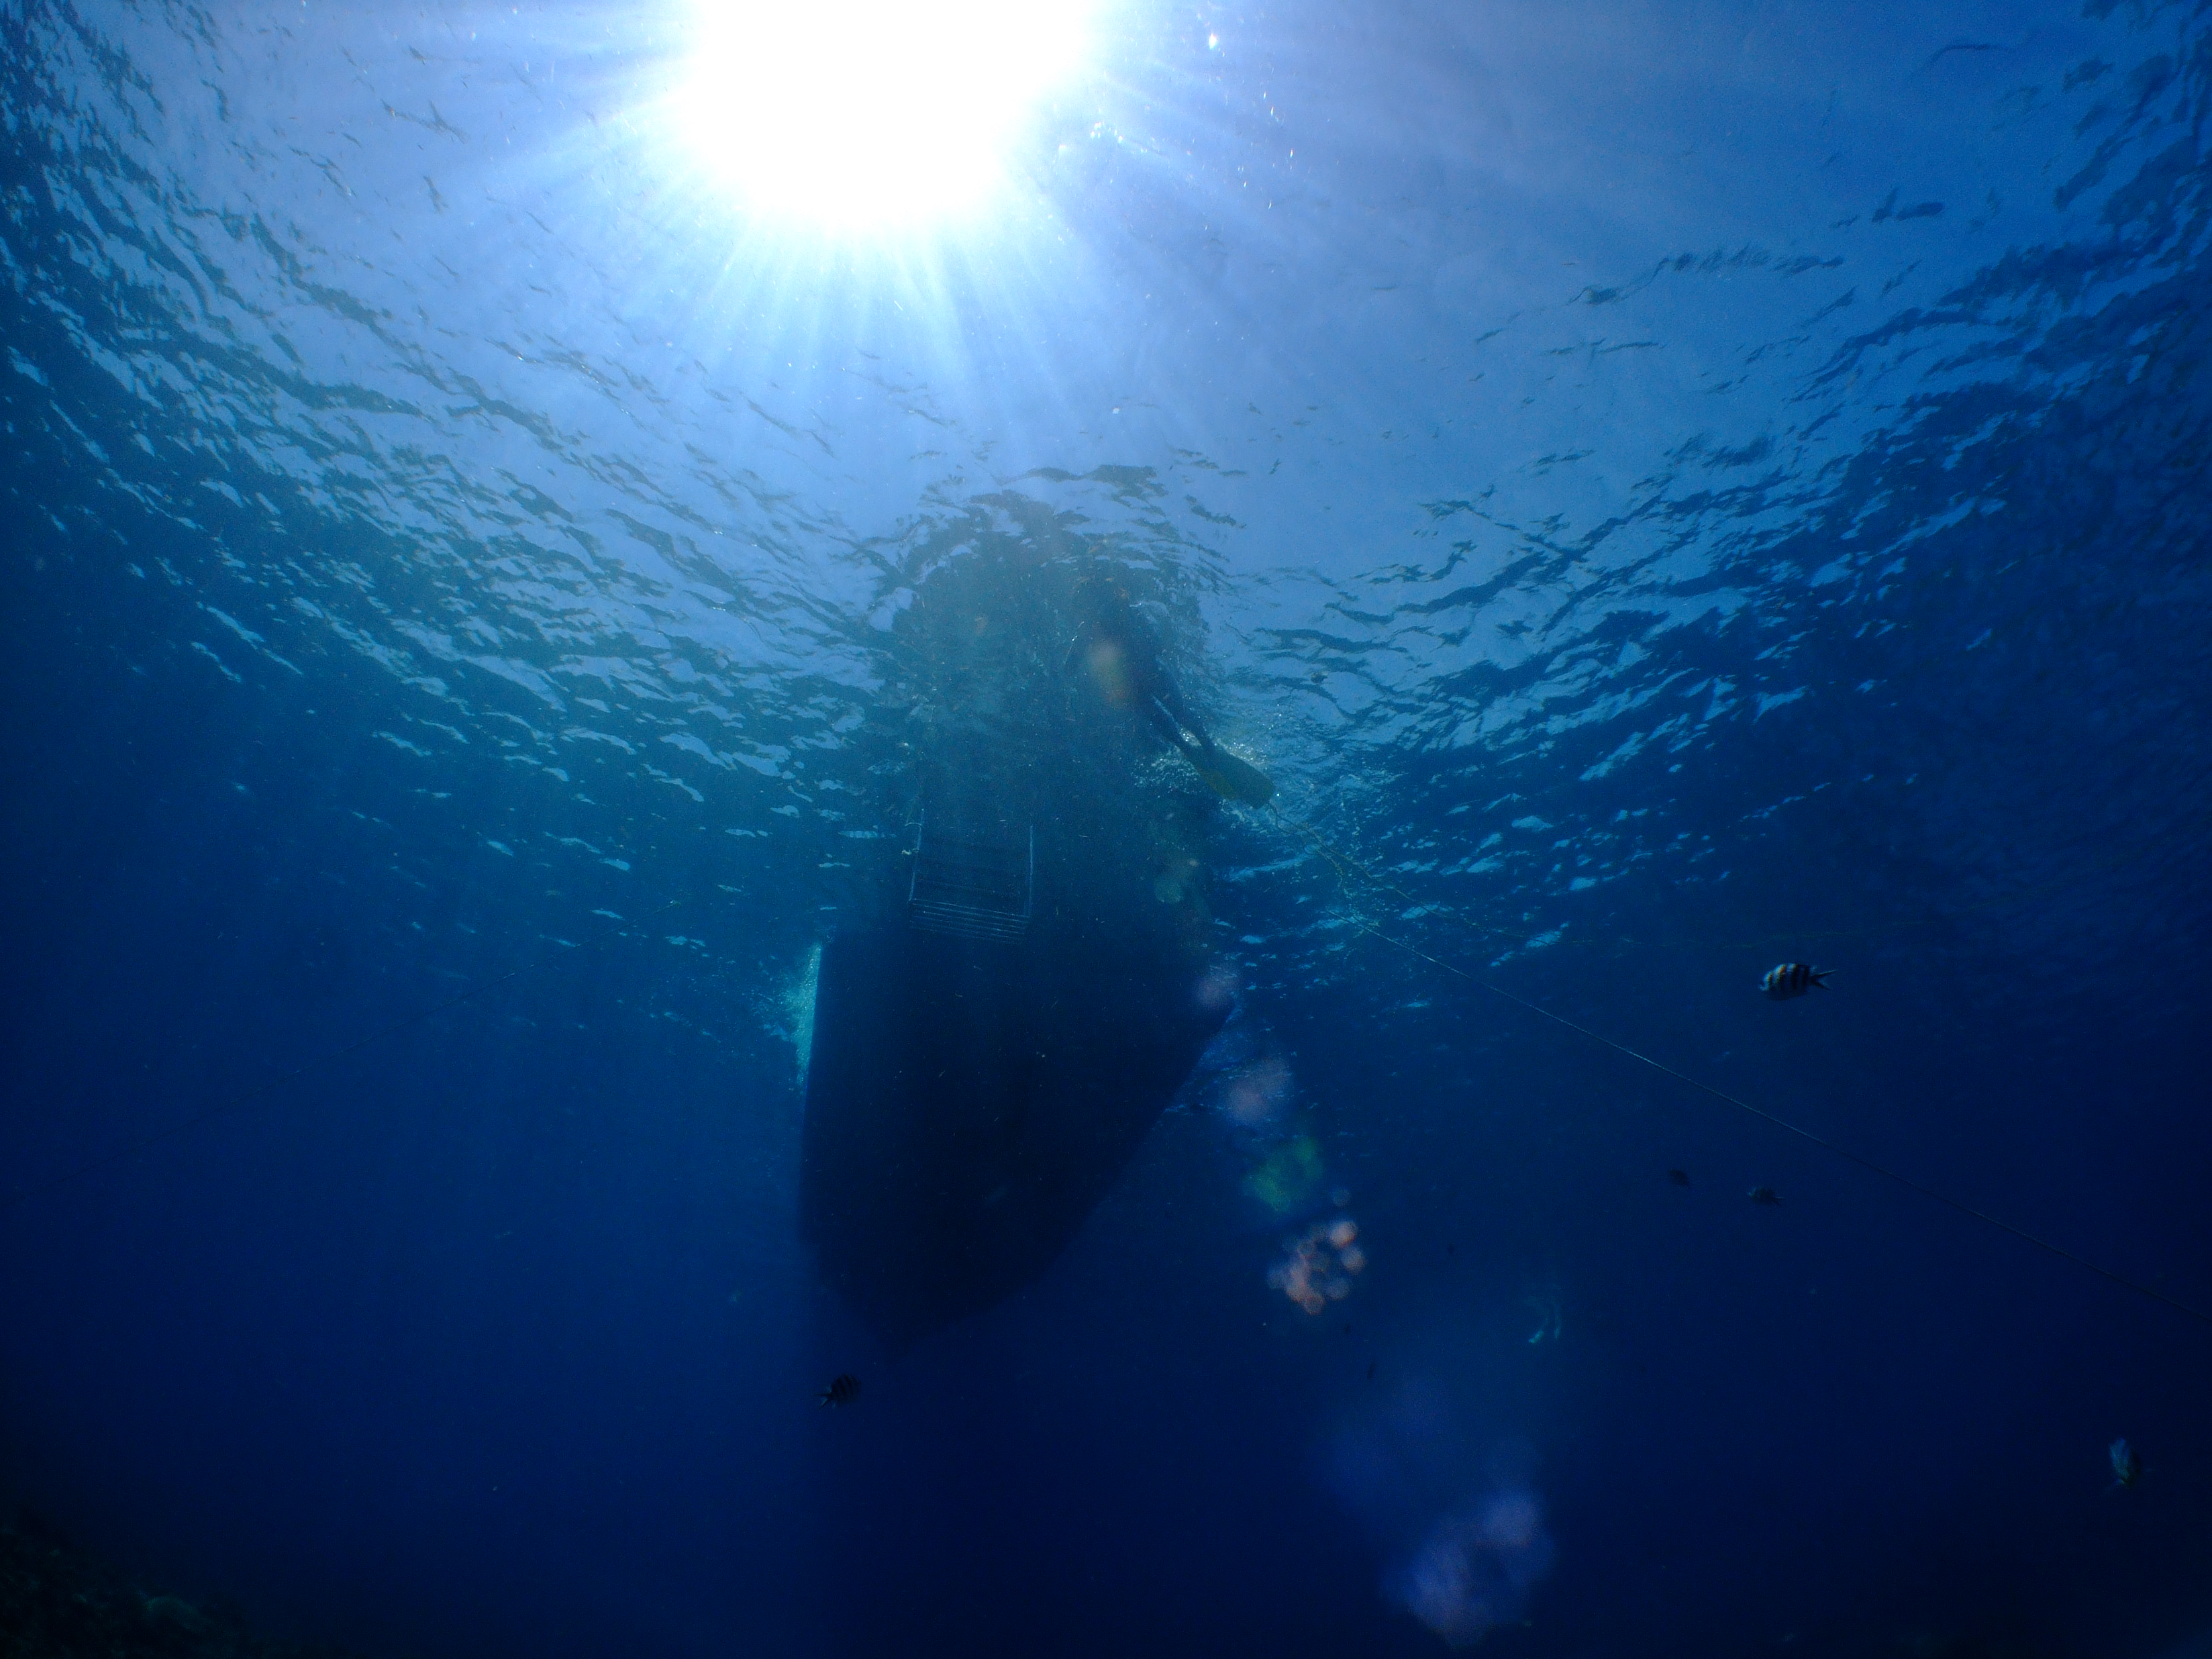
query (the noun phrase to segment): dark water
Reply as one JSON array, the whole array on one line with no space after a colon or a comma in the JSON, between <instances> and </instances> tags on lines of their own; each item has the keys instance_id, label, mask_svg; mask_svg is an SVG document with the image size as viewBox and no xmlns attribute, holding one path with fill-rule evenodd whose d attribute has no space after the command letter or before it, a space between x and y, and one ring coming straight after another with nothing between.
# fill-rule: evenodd
<instances>
[{"instance_id":1,"label":"dark water","mask_svg":"<svg viewBox=\"0 0 2212 1659\"><path fill-rule=\"evenodd\" d=\"M1890 1182L1486 990L1506 991L2195 1309L2212 1307L2203 954L2212 927L2210 23L2190 4L1852 8L1745 4L1127 8L1103 14L1094 64L1022 133L1012 206L938 239L823 240L747 224L655 118L686 38L678 9L60 3L0 3L8 715L0 1497L27 1500L155 1586L237 1595L264 1627L417 1653L1409 1653L1474 1636L1515 1654L2197 1653L2212 1623L2212 1331L2192 1317ZM884 1364L816 1281L796 1227L806 964L899 826L881 779L891 615L945 562L1052 543L1146 572L1193 702L1281 787L1282 815L1224 808L1212 905L1243 989L1215 1054L1066 1255L1027 1292ZM1776 1005L1758 976L1790 959L1839 969L1831 988ZM2112 1492L2113 1438L2141 1452L2142 1480ZM1362 1271L1311 1229L1352 1221Z\"/></svg>"}]
</instances>

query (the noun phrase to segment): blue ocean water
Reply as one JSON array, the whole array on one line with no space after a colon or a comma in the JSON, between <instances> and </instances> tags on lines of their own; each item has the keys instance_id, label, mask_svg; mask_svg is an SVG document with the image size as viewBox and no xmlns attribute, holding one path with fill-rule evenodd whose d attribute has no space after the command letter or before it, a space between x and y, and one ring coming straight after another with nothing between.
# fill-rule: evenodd
<instances>
[{"instance_id":1,"label":"blue ocean water","mask_svg":"<svg viewBox=\"0 0 2212 1659\"><path fill-rule=\"evenodd\" d=\"M1398 1653L2173 1656L2212 1644L2212 1226L2203 959L2212 929L2212 27L2201 3L1829 8L1782 3L1124 4L1099 10L1089 61L1020 130L995 210L927 234L808 233L747 215L662 117L694 24L682 7L0 3L0 410L6 468L6 1109L0 1115L0 1486L156 1588L240 1599L258 1626L384 1654ZM989 556L1074 550L1142 574L1186 694L1279 797L1215 815L1210 908L1237 1006L1185 1091L1060 1261L1002 1305L886 1356L820 1283L798 1225L811 964L899 838L896 620L933 574ZM1828 988L1778 1004L1759 977L1791 960L1838 969ZM2124 1437L2142 1474L2117 1491L2106 1447Z\"/></svg>"}]
</instances>

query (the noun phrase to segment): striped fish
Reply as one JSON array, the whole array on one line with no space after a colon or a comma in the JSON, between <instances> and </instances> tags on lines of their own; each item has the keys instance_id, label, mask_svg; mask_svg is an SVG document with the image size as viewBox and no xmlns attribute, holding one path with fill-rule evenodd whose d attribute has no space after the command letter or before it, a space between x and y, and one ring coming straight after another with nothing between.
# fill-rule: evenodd
<instances>
[{"instance_id":1,"label":"striped fish","mask_svg":"<svg viewBox=\"0 0 2212 1659\"><path fill-rule=\"evenodd\" d=\"M1760 989L1771 1000L1788 1000L1803 994L1811 988L1824 986L1826 979L1836 970L1817 969L1803 963L1785 963L1771 968L1763 977Z\"/></svg>"},{"instance_id":2,"label":"striped fish","mask_svg":"<svg viewBox=\"0 0 2212 1659\"><path fill-rule=\"evenodd\" d=\"M842 1406L849 1404L856 1398L860 1388L860 1379L852 1374L839 1374L820 1395L817 1401L821 1407Z\"/></svg>"}]
</instances>

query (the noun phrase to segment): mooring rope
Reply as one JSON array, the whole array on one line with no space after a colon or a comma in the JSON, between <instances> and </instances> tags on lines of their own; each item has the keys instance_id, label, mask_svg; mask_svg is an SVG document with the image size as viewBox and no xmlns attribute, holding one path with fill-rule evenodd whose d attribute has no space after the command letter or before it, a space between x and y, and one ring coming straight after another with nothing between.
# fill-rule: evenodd
<instances>
[{"instance_id":1,"label":"mooring rope","mask_svg":"<svg viewBox=\"0 0 2212 1659\"><path fill-rule=\"evenodd\" d=\"M1355 915L1351 919L1356 929L1468 981L1481 990L1601 1044L1687 1086L1714 1097L1914 1192L2212 1327L2212 1315L2017 1225L1941 1192L1865 1156L1493 983L1472 971L1375 928ZM1332 847L1310 825L1276 810L1278 820L1305 835L1342 879L1346 869L1424 909L1459 921L1446 907L1423 904Z\"/></svg>"}]
</instances>

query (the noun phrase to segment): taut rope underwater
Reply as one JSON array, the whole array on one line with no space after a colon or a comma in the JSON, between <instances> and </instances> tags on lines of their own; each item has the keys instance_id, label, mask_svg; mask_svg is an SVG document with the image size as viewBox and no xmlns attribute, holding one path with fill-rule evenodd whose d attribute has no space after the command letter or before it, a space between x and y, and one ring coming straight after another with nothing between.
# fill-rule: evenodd
<instances>
[{"instance_id":1,"label":"taut rope underwater","mask_svg":"<svg viewBox=\"0 0 2212 1659\"><path fill-rule=\"evenodd\" d=\"M2060 1245L1933 1188L1710 1084L1705 1082L1489 981L1465 968L1431 954L1379 930L1354 915L1352 924L1359 931L1468 981L1480 989L1599 1043L1692 1088L1709 1095L1908 1189L2212 1327L2212 1314L2100 1264ZM1278 807L1273 809L1279 823L1305 836L1316 851L1338 873L1340 884L1346 871L1353 871L1376 887L1480 933L1500 932L1465 920L1446 907L1424 902L1371 872L1329 843L1308 823L1289 817Z\"/></svg>"},{"instance_id":2,"label":"taut rope underwater","mask_svg":"<svg viewBox=\"0 0 2212 1659\"><path fill-rule=\"evenodd\" d=\"M1371 926L1354 916L1358 930L1468 981L1479 989L1577 1033L1695 1090L1699 1091L1932 1200L2212 1327L2212 1315L2026 1230L1938 1191L1717 1087L1711 1085ZM134 1138L116 1149L48 1181L0 1198L0 1213L66 1187L271 1094L298 1079L414 1027L492 989L550 965L562 957L546 955L485 981L290 1069L164 1128ZM1309 823L1291 817L1274 802L1268 808L1279 823L1303 835L1342 879L1352 870L1377 888L1479 932L1498 932L1464 920L1446 907L1422 903L1331 846ZM632 932L696 897L684 893L635 918L589 937L572 950L587 951Z\"/></svg>"}]
</instances>

